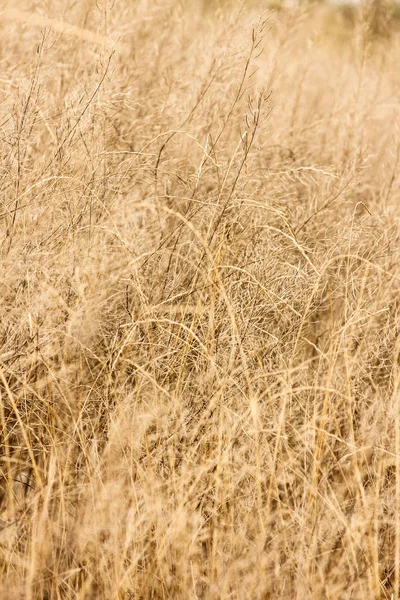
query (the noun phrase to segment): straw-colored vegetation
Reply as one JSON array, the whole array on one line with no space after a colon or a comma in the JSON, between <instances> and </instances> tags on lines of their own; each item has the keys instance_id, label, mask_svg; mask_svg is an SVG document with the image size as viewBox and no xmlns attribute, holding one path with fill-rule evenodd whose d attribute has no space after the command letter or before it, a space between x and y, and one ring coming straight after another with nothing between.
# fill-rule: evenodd
<instances>
[{"instance_id":1,"label":"straw-colored vegetation","mask_svg":"<svg viewBox=\"0 0 400 600\"><path fill-rule=\"evenodd\" d=\"M232 3L216 10L209 1L134 0L31 3L22 1L0 17L1 49L1 141L0 552L0 595L2 600L372 599L400 597L400 539L399 288L400 39L389 19L383 22L385 36L377 34L368 8L354 12L351 22L339 9L291 8L261 15Z\"/></svg>"}]
</instances>

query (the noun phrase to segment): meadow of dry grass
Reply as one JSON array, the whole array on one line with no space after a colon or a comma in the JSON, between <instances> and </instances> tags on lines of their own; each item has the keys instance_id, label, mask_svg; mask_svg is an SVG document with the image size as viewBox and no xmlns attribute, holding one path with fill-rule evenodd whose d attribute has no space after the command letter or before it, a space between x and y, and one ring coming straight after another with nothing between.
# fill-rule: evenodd
<instances>
[{"instance_id":1,"label":"meadow of dry grass","mask_svg":"<svg viewBox=\"0 0 400 600\"><path fill-rule=\"evenodd\" d=\"M336 10L306 7L261 14L231 4L217 10L207 1L135 0L66 2L21 0L0 15L1 232L0 409L0 596L2 600L97 600L394 599L400 597L400 314L399 287L400 39L388 21L385 36L373 36L367 10L360 10L350 27Z\"/></svg>"}]
</instances>

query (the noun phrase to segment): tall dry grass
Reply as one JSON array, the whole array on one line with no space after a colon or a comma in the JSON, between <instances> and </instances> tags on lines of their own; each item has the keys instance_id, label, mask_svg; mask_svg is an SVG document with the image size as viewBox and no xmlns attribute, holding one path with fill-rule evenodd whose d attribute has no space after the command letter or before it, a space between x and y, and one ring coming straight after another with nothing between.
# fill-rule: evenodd
<instances>
[{"instance_id":1,"label":"tall dry grass","mask_svg":"<svg viewBox=\"0 0 400 600\"><path fill-rule=\"evenodd\" d=\"M386 37L373 37L368 11L360 11L352 26L341 23L339 13L317 8L286 9L262 16L231 5L214 9L209 3L160 1L42 2L22 2L0 18L1 48L1 289L0 408L1 436L0 595L2 600L181 599L398 599L400 586L399 170L400 48L398 34L387 21Z\"/></svg>"}]
</instances>

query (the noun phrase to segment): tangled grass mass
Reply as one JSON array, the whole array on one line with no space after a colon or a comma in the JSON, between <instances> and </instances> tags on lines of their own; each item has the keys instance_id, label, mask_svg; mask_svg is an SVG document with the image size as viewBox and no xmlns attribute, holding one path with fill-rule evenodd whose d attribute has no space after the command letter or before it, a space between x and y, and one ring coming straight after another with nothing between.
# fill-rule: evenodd
<instances>
[{"instance_id":1,"label":"tangled grass mass","mask_svg":"<svg viewBox=\"0 0 400 600\"><path fill-rule=\"evenodd\" d=\"M353 10L351 18L344 8L304 5L265 10L230 2L135 0L20 2L0 13L1 47L0 102L0 252L0 596L2 600L340 600L396 599L400 597L400 242L400 68L400 39L397 22L384 12L378 31L367 4Z\"/></svg>"}]
</instances>

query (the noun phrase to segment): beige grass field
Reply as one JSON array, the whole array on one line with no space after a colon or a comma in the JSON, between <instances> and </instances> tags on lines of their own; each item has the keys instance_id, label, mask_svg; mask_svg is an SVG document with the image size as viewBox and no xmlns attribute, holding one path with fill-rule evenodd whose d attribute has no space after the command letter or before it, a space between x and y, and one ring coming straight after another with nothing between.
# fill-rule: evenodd
<instances>
[{"instance_id":1,"label":"beige grass field","mask_svg":"<svg viewBox=\"0 0 400 600\"><path fill-rule=\"evenodd\" d=\"M379 25L367 5L350 15L340 9L307 6L273 11L195 0L18 1L0 10L0 254L0 600L360 600L400 598L400 33L387 12Z\"/></svg>"}]
</instances>

